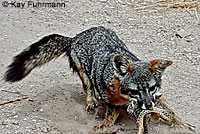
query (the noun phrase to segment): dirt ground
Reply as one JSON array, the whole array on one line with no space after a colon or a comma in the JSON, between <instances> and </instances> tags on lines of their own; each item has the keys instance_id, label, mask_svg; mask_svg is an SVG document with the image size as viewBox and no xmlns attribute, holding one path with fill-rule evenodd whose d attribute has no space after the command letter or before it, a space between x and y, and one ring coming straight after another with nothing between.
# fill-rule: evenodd
<instances>
[{"instance_id":1,"label":"dirt ground","mask_svg":"<svg viewBox=\"0 0 200 134\"><path fill-rule=\"evenodd\" d=\"M200 134L200 35L200 5L198 0L184 2L180 0L103 0L69 0L63 2L67 3L65 8L30 8L26 7L23 9L12 7L5 8L0 5L0 74L2 79L7 66L11 63L13 57L31 44L37 41L42 37L51 33L57 33L72 37L82 31L91 27L101 25L116 31L119 36L127 45L132 52L141 59L146 61L158 58L163 58L170 59L174 62L172 66L167 69L163 78L162 92L172 107L183 120L196 126L196 132ZM0 81L0 103L27 96L27 100L0 106L0 134L83 134L87 134L98 122L102 120L102 114L98 120L94 114L88 114L85 110L85 101L81 83L78 77L69 69L69 65L66 57L62 57L41 68L36 69L27 77L21 81L11 84ZM174 128L161 123L150 124L150 134L191 134L195 132L191 132L186 129ZM129 118L128 114L124 113L117 120L116 127L121 128L120 134L133 134L137 132L135 121Z\"/></svg>"}]
</instances>

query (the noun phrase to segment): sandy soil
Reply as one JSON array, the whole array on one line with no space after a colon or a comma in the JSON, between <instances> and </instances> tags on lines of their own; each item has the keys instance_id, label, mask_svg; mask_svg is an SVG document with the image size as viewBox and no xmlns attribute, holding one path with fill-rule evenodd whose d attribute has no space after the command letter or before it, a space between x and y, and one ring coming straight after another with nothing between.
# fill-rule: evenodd
<instances>
[{"instance_id":1,"label":"sandy soil","mask_svg":"<svg viewBox=\"0 0 200 134\"><path fill-rule=\"evenodd\" d=\"M175 3L179 2L174 0L174 2L157 0L112 0L108 1L104 0L70 0L66 2L66 8L26 8L22 9L11 7L5 8L0 5L0 74L2 78L7 66L11 63L13 57L32 43L36 42L42 37L51 33L57 33L72 37L78 33L88 28L101 25L113 29L126 44L135 55L144 60L151 60L157 58L165 58L173 60L174 64L166 70L163 80L162 92L173 108L183 120L197 126L196 133L200 134L200 36L200 11L197 6L190 9L182 8L171 8ZM30 99L6 105L0 107L0 134L46 134L87 134L95 124L102 120L102 115L99 119L95 119L95 114L89 114L85 112L85 101L81 83L78 77L69 69L67 57L63 57L39 69L35 69L31 74L22 81L11 84L0 81L0 103L26 96ZM124 112L117 121L116 126L121 128L120 134L132 134L136 133L136 123ZM174 128L158 123L160 124L151 124L150 129L150 134L193 134L186 129ZM196 3L190 1L189 4Z\"/></svg>"}]
</instances>

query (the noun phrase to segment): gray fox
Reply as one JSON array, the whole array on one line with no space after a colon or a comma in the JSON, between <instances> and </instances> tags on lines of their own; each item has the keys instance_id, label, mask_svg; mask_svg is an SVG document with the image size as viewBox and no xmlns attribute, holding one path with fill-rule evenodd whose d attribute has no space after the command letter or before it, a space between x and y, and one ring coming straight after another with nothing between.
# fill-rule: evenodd
<instances>
[{"instance_id":1,"label":"gray fox","mask_svg":"<svg viewBox=\"0 0 200 134\"><path fill-rule=\"evenodd\" d=\"M159 90L161 87L162 75L165 69L172 64L172 61L159 59L148 61L142 61L130 52L125 44L118 37L115 32L100 26L98 27L94 27L84 31L71 38L56 34L53 34L45 37L33 44L18 55L14 57L13 62L9 65L4 77L5 81L14 82L21 80L31 72L35 67L39 67L55 58L59 57L60 55L65 54L69 59L70 66L79 76L82 82L84 90L86 94L86 110L94 110L97 105L97 92L100 97L107 104L109 113L106 118L98 127L106 127L113 124L124 106L130 102L130 98L136 98L138 101L138 107L145 109L151 109L154 105L157 99L161 97Z\"/></svg>"}]
</instances>

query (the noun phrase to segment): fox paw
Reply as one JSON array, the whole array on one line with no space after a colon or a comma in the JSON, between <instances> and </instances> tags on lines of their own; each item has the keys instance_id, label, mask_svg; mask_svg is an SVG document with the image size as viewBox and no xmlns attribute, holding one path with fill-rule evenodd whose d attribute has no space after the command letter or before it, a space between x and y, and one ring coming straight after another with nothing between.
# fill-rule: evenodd
<instances>
[{"instance_id":1,"label":"fox paw","mask_svg":"<svg viewBox=\"0 0 200 134\"><path fill-rule=\"evenodd\" d=\"M95 128L93 129L97 130L101 129L105 129L109 127L111 127L107 124L99 124L93 127Z\"/></svg>"},{"instance_id":2,"label":"fox paw","mask_svg":"<svg viewBox=\"0 0 200 134\"><path fill-rule=\"evenodd\" d=\"M120 134L121 130L121 129L117 127L112 125L113 126L107 127L103 125L104 126L98 125L96 126L89 132L92 132L88 134Z\"/></svg>"},{"instance_id":3,"label":"fox paw","mask_svg":"<svg viewBox=\"0 0 200 134\"><path fill-rule=\"evenodd\" d=\"M99 129L103 129L108 128L114 125L113 124L113 123L108 120L105 120L103 121L99 124L95 126L94 125L94 129L97 129L95 130Z\"/></svg>"},{"instance_id":4,"label":"fox paw","mask_svg":"<svg viewBox=\"0 0 200 134\"><path fill-rule=\"evenodd\" d=\"M97 100L94 98L90 99L87 99L86 111L88 112L92 111L96 110L95 109L98 105Z\"/></svg>"}]
</instances>

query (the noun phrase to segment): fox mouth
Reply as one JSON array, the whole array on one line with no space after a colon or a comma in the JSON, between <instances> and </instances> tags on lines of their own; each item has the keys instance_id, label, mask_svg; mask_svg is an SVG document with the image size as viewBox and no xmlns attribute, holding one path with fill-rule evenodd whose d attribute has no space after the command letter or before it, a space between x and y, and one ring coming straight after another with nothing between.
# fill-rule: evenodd
<instances>
[{"instance_id":1,"label":"fox mouth","mask_svg":"<svg viewBox=\"0 0 200 134\"><path fill-rule=\"evenodd\" d=\"M143 104L141 105L138 100L137 98L131 97L129 103L128 102L126 110L129 114L133 114L137 119L137 117L142 110L147 110L147 107L146 109L145 104ZM152 102L152 107L148 108L148 110L153 110L155 105L156 104Z\"/></svg>"},{"instance_id":2,"label":"fox mouth","mask_svg":"<svg viewBox=\"0 0 200 134\"><path fill-rule=\"evenodd\" d=\"M127 108L126 109L128 113L133 115L133 116L137 118L140 113L142 110L142 109L139 105L138 100L135 98L130 98L130 100L128 104L127 103Z\"/></svg>"},{"instance_id":3,"label":"fox mouth","mask_svg":"<svg viewBox=\"0 0 200 134\"><path fill-rule=\"evenodd\" d=\"M137 99L133 98L130 98L130 101L128 105L127 103L127 112L130 114L134 113L134 112L137 107L138 103Z\"/></svg>"}]
</instances>

